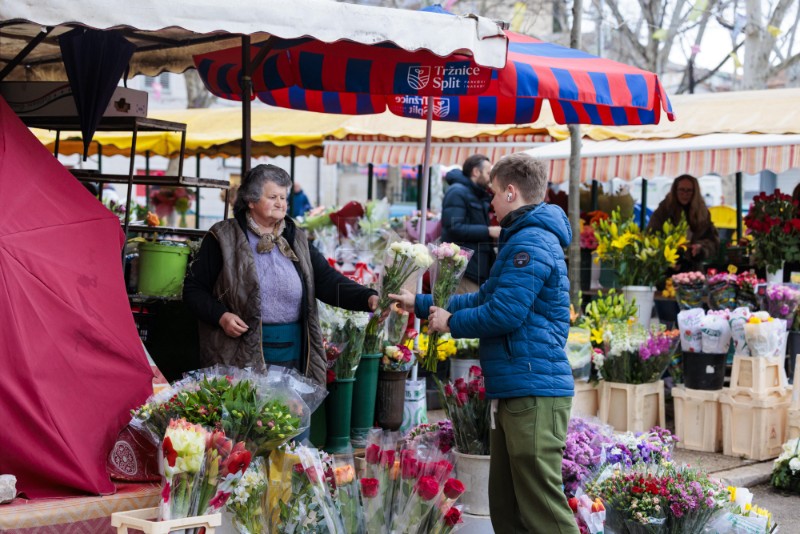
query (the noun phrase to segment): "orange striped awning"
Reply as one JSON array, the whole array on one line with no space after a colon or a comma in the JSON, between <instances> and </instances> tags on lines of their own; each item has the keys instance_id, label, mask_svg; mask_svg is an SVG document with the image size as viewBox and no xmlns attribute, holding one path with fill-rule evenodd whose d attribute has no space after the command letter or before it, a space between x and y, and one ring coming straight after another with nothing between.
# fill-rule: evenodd
<instances>
[{"instance_id":1,"label":"orange striped awning","mask_svg":"<svg viewBox=\"0 0 800 534\"><path fill-rule=\"evenodd\" d=\"M643 140L628 141L608 140L600 141L582 140L581 159L581 181L599 180L604 182L613 178L632 179L639 177L650 178L660 176L674 177L685 173L697 176L713 173L724 176L737 172L752 174L767 170L779 173L791 168L800 167L800 135L754 134L711 134L677 139ZM527 151L530 155L549 162L551 182L558 183L565 181L569 174L569 140Z\"/></svg>"},{"instance_id":2,"label":"orange striped awning","mask_svg":"<svg viewBox=\"0 0 800 534\"><path fill-rule=\"evenodd\" d=\"M351 135L341 140L325 140L324 145L324 155L326 163L363 164L367 163L396 165L407 164L423 164L425 142L418 138L406 137L392 137L376 135ZM431 144L431 164L460 165L469 156L475 154L484 154L492 161L496 161L505 155L534 148L544 143L550 143L554 139L546 134L506 134L508 135L483 136L470 138L452 137L442 140L434 139Z\"/></svg>"}]
</instances>

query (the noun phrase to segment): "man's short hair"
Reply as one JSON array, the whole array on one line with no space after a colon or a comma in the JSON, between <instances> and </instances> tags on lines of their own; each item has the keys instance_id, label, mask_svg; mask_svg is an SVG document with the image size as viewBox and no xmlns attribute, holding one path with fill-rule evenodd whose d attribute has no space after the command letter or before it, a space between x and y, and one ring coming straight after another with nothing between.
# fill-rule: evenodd
<instances>
[{"instance_id":1,"label":"man's short hair","mask_svg":"<svg viewBox=\"0 0 800 534\"><path fill-rule=\"evenodd\" d=\"M463 174L469 179L471 179L473 169L478 168L485 161L490 162L490 159L486 155L480 154L476 154L467 158L464 163L462 169Z\"/></svg>"},{"instance_id":2,"label":"man's short hair","mask_svg":"<svg viewBox=\"0 0 800 534\"><path fill-rule=\"evenodd\" d=\"M516 153L504 157L493 166L490 175L491 182L497 181L504 190L511 183L517 188L525 201L531 204L537 204L544 201L547 185L547 169L542 162L525 153Z\"/></svg>"}]
</instances>

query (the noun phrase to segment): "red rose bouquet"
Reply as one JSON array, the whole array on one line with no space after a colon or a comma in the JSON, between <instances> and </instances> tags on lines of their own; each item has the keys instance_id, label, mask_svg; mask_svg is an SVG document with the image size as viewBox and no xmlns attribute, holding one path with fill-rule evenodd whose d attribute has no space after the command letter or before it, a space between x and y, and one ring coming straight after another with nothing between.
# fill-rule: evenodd
<instances>
[{"instance_id":1,"label":"red rose bouquet","mask_svg":"<svg viewBox=\"0 0 800 534\"><path fill-rule=\"evenodd\" d=\"M748 213L744 219L748 232L752 239L749 243L750 252L758 264L764 266L768 273L774 273L782 268L783 262L794 262L800 260L800 220L798 210L798 202L776 189L774 193L770 195L762 192L754 198Z\"/></svg>"},{"instance_id":2,"label":"red rose bouquet","mask_svg":"<svg viewBox=\"0 0 800 534\"><path fill-rule=\"evenodd\" d=\"M465 454L484 455L489 455L490 400L486 398L483 375L480 367L471 366L467 380L460 378L453 383L443 384L436 380L440 395L444 405L447 417L452 421L457 451Z\"/></svg>"}]
</instances>

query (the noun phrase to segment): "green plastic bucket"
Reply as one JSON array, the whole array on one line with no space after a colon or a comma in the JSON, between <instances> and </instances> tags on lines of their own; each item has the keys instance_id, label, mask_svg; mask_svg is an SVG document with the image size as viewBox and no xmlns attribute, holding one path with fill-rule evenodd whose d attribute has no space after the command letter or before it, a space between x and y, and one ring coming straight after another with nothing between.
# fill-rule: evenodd
<instances>
[{"instance_id":1,"label":"green plastic bucket","mask_svg":"<svg viewBox=\"0 0 800 534\"><path fill-rule=\"evenodd\" d=\"M182 244L166 244L171 242L158 243L140 243L139 248L139 267L138 292L144 295L153 296L176 296L181 294L185 274L190 251L188 247Z\"/></svg>"},{"instance_id":2,"label":"green plastic bucket","mask_svg":"<svg viewBox=\"0 0 800 534\"><path fill-rule=\"evenodd\" d=\"M373 354L363 354L355 375L356 380L354 386L351 419L351 441L354 448L365 448L367 435L374 425L379 365L382 353Z\"/></svg>"},{"instance_id":3,"label":"green plastic bucket","mask_svg":"<svg viewBox=\"0 0 800 534\"><path fill-rule=\"evenodd\" d=\"M326 406L327 434L325 450L330 454L343 452L350 447L350 436L351 414L353 395L354 378L346 378L333 381L327 385L329 393L325 401Z\"/></svg>"}]
</instances>

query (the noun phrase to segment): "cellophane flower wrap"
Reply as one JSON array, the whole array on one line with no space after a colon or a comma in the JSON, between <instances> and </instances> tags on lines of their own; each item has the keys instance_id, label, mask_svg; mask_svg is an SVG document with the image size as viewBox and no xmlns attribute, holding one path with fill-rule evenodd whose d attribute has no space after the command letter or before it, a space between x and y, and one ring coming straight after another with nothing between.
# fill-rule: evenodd
<instances>
[{"instance_id":1,"label":"cellophane flower wrap","mask_svg":"<svg viewBox=\"0 0 800 534\"><path fill-rule=\"evenodd\" d=\"M777 526L773 521L772 514L767 510L753 503L753 494L745 487L727 486L728 501L723 512L715 517L706 527L706 532L723 532L735 534L769 534L777 531Z\"/></svg>"},{"instance_id":2,"label":"cellophane flower wrap","mask_svg":"<svg viewBox=\"0 0 800 534\"><path fill-rule=\"evenodd\" d=\"M716 310L726 309L733 310L737 308L737 303L736 298L738 290L737 278L735 274L726 272L717 272L713 269L709 269L708 274L707 281L709 296L709 305L711 309Z\"/></svg>"},{"instance_id":3,"label":"cellophane flower wrap","mask_svg":"<svg viewBox=\"0 0 800 534\"><path fill-rule=\"evenodd\" d=\"M430 254L433 259L433 263L431 267L431 291L433 299L433 305L446 310L451 298L455 293L474 251L460 247L453 243L446 242L439 245L430 245ZM438 360L438 350L439 332L429 333L428 346L423 359L423 365L428 371L436 372Z\"/></svg>"},{"instance_id":4,"label":"cellophane flower wrap","mask_svg":"<svg viewBox=\"0 0 800 534\"><path fill-rule=\"evenodd\" d=\"M402 343L408 328L409 313L401 309L397 303L390 304L390 312L386 322L386 343L390 345L394 345Z\"/></svg>"},{"instance_id":5,"label":"cellophane flower wrap","mask_svg":"<svg viewBox=\"0 0 800 534\"><path fill-rule=\"evenodd\" d=\"M198 511L200 516L218 512L226 503L237 487L245 472L248 468L252 457L250 452L246 450L245 443L241 441L234 443L231 439L227 438L222 430L214 430L207 433L204 472L201 485Z\"/></svg>"},{"instance_id":6,"label":"cellophane flower wrap","mask_svg":"<svg viewBox=\"0 0 800 534\"><path fill-rule=\"evenodd\" d=\"M800 303L800 291L792 287L779 284L768 284L766 291L764 307L771 317L775 318L784 319L789 327L794 323L795 314Z\"/></svg>"},{"instance_id":7,"label":"cellophane flower wrap","mask_svg":"<svg viewBox=\"0 0 800 534\"><path fill-rule=\"evenodd\" d=\"M491 402L487 397L481 368L477 366L471 366L467 380L460 378L453 382L443 384L436 379L437 386L448 418L452 421L457 451L464 454L489 455L490 412Z\"/></svg>"},{"instance_id":8,"label":"cellophane flower wrap","mask_svg":"<svg viewBox=\"0 0 800 534\"><path fill-rule=\"evenodd\" d=\"M265 509L268 484L268 468L265 459L257 456L250 464L234 490L226 505L227 511L231 513L234 527L239 534L265 534L269 532L269 521Z\"/></svg>"},{"instance_id":9,"label":"cellophane flower wrap","mask_svg":"<svg viewBox=\"0 0 800 534\"><path fill-rule=\"evenodd\" d=\"M408 372L414 364L416 360L411 349L403 345L389 345L384 347L383 354L380 363L380 370L391 372Z\"/></svg>"},{"instance_id":10,"label":"cellophane flower wrap","mask_svg":"<svg viewBox=\"0 0 800 534\"><path fill-rule=\"evenodd\" d=\"M356 312L320 304L320 321L324 336L329 347L334 347L339 356L333 361L333 379L345 379L354 378L363 353L366 328L369 319L369 314L362 312ZM330 363L330 354L328 354Z\"/></svg>"},{"instance_id":11,"label":"cellophane flower wrap","mask_svg":"<svg viewBox=\"0 0 800 534\"><path fill-rule=\"evenodd\" d=\"M399 241L391 244L386 251L383 269L383 273L379 279L379 300L378 305L366 328L365 353L373 354L381 352L382 340L382 332L379 321L382 312L387 309L392 302L388 295L399 293L401 289L406 288L414 292L417 279L431 266L432 260L427 248L421 244L413 244L407 241Z\"/></svg>"},{"instance_id":12,"label":"cellophane flower wrap","mask_svg":"<svg viewBox=\"0 0 800 534\"><path fill-rule=\"evenodd\" d=\"M764 281L755 274L752 270L740 273L736 275L737 294L736 299L737 307L746 307L752 311L758 311L759 306L756 294L756 286Z\"/></svg>"},{"instance_id":13,"label":"cellophane flower wrap","mask_svg":"<svg viewBox=\"0 0 800 534\"><path fill-rule=\"evenodd\" d=\"M413 479L413 486L400 514L394 514L391 523L391 532L412 534L421 531L428 532L432 516L442 500L442 493L446 482L450 477L453 467L451 463L443 459L438 451L433 451L432 455L426 458L418 458ZM461 485L457 497L463 492L463 485Z\"/></svg>"},{"instance_id":14,"label":"cellophane flower wrap","mask_svg":"<svg viewBox=\"0 0 800 534\"><path fill-rule=\"evenodd\" d=\"M637 324L630 325L615 325L610 329L606 331L606 349L601 371L603 377L606 381L629 384L643 384L655 382L661 377L670 364L679 342L679 331L648 331Z\"/></svg>"},{"instance_id":15,"label":"cellophane flower wrap","mask_svg":"<svg viewBox=\"0 0 800 534\"><path fill-rule=\"evenodd\" d=\"M675 274L671 278L674 287L676 300L681 310L701 307L704 299L708 292L705 275L697 271Z\"/></svg>"},{"instance_id":16,"label":"cellophane flower wrap","mask_svg":"<svg viewBox=\"0 0 800 534\"><path fill-rule=\"evenodd\" d=\"M356 475L354 459L352 452L333 455L333 471L336 490L335 494L337 507L341 515L346 533L360 533L365 531L364 514L362 509L359 488L359 481Z\"/></svg>"},{"instance_id":17,"label":"cellophane flower wrap","mask_svg":"<svg viewBox=\"0 0 800 534\"><path fill-rule=\"evenodd\" d=\"M200 493L201 480L204 463L207 431L201 426L189 423L184 419L171 420L165 433L162 444L163 462L160 462L164 479L159 510L159 520L179 519L196 515Z\"/></svg>"},{"instance_id":18,"label":"cellophane flower wrap","mask_svg":"<svg viewBox=\"0 0 800 534\"><path fill-rule=\"evenodd\" d=\"M772 486L782 490L800 493L800 438L796 438L787 441L782 448L781 454L774 462L771 480Z\"/></svg>"}]
</instances>

